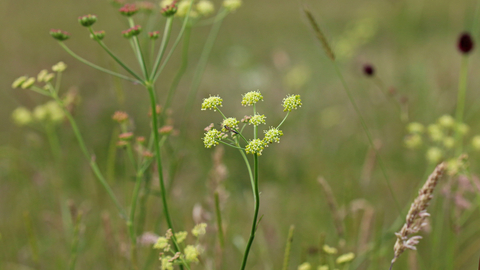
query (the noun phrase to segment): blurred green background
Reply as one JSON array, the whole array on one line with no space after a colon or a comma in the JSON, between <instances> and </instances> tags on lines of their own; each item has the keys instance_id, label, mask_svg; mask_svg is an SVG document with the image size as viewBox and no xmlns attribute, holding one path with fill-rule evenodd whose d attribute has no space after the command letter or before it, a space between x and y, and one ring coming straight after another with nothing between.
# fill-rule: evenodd
<instances>
[{"instance_id":1,"label":"blurred green background","mask_svg":"<svg viewBox=\"0 0 480 270\"><path fill-rule=\"evenodd\" d=\"M461 31L470 30L477 41L479 26L474 22L477 1L418 0L302 1L245 1L241 8L224 20L207 65L191 115L184 116L185 104L194 71L211 26L196 26L192 32L188 67L173 101L174 127L188 126L183 135L169 137L169 149L176 149L172 159L181 162L167 162L170 207L174 214L174 222L180 230L190 230L196 222L191 214L196 204L204 210L203 220L210 225L207 255L214 252L215 222L209 178L214 150L204 148L201 140L204 126L221 123L221 116L212 111L200 112L202 98L218 94L224 99L223 113L240 119L250 111L240 105L241 94L260 88L265 100L257 108L267 116L267 125L277 125L283 117L281 101L288 94L301 94L304 106L290 114L284 125L282 141L266 149L260 159L261 221L249 262L249 269L279 269L283 261L283 252L288 230L291 224L296 226L290 270L305 261L317 262L317 249L321 242L360 254L367 251L359 248L359 227L367 212L374 210L367 237L374 251L352 263L351 269L386 269L393 255L394 236L382 237L399 215L379 169L374 164L369 178L368 166L375 163L366 137L330 61L315 38L301 9L304 3L317 19L337 55L338 63L376 141L397 198L402 207L410 205L417 186L433 168L425 159L425 150L411 151L403 145L406 123L401 121L395 102L407 99L409 120L429 124L444 114L454 114L461 57L456 48L456 41ZM126 246L128 242L125 226L84 160L69 124L65 122L56 128L62 148L61 162L54 162L46 135L39 129L16 126L11 119L11 112L20 105L31 109L48 100L30 91L10 88L13 80L22 75L34 75L62 60L69 66L62 79L63 91L75 88L82 101L73 112L87 143L103 171L107 169L108 151L116 125L110 118L116 110L126 111L134 119L135 135L149 136L148 95L143 88L114 79L73 59L47 34L51 28L59 28L72 34L66 44L79 55L104 67L120 70L77 22L77 16L92 13L99 17L94 29L106 31L105 43L124 60L136 67L128 42L119 34L128 27L126 21L108 1L50 1L2 0L0 4L0 37L0 86L0 200L0 269L66 269L70 253L71 231L68 210L69 201L85 212L77 269L127 269ZM395 269L450 269L472 269L478 260L480 245L479 216L476 210L460 229L453 230L455 203L440 192L446 183L441 183L429 211L433 216L429 232L424 232L416 257L409 251L399 259ZM248 235L253 209L249 179L242 159L235 149L225 149L223 160L229 173L223 184L228 194L222 204L227 240L224 268L238 267ZM470 135L480 133L479 62L478 54L475 50L470 57L465 121L470 127ZM126 156L119 148L116 153L116 169L110 176L110 183L124 206L129 204L133 182L133 173L125 164ZM346 224L346 240L341 242L335 231L332 215L321 187L316 180L322 175L331 186ZM166 230L159 197L149 196L146 230L162 234ZM178 48L156 86L161 103L181 63ZM378 81L362 75L362 65L371 62L385 89L396 88L396 97L384 97L377 87ZM35 264L25 217L26 212L32 221L34 238L38 245L39 264ZM470 153L471 172L478 173L478 154ZM156 23L152 30L162 30L165 20L156 14ZM140 248L141 259L148 257L150 247ZM211 269L206 260L194 269ZM181 21L176 19L173 37L178 33ZM106 220L110 220L111 233L106 232ZM435 219L435 215L444 211L443 220ZM222 2L213 1L217 9Z\"/></svg>"}]
</instances>

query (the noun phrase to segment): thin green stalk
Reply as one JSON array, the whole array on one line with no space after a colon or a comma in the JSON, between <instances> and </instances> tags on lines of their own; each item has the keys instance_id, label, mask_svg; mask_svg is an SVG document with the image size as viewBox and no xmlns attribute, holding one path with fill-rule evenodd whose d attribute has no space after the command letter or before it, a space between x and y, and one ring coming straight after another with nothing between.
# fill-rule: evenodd
<instances>
[{"instance_id":1,"label":"thin green stalk","mask_svg":"<svg viewBox=\"0 0 480 270\"><path fill-rule=\"evenodd\" d=\"M127 226L129 230L129 232L131 243L131 248L130 246L131 252L132 264L134 268L134 269L138 269L138 264L136 248L136 241L137 243L136 237L137 239L136 234L134 226L134 222L137 202L142 180L143 174L143 173L139 167L136 174L136 179L131 203L129 219L127 223Z\"/></svg>"},{"instance_id":2,"label":"thin green stalk","mask_svg":"<svg viewBox=\"0 0 480 270\"><path fill-rule=\"evenodd\" d=\"M289 110L286 115L279 125L278 124L277 128L278 130L287 118L290 112Z\"/></svg>"},{"instance_id":3,"label":"thin green stalk","mask_svg":"<svg viewBox=\"0 0 480 270\"><path fill-rule=\"evenodd\" d=\"M247 244L244 256L242 261L241 270L245 269L250 249L252 245L255 235L257 227L257 221L260 203L259 199L258 178L258 154L254 154L254 184L252 188L254 192L254 200L255 204L254 209L254 216L249 240Z\"/></svg>"},{"instance_id":4,"label":"thin green stalk","mask_svg":"<svg viewBox=\"0 0 480 270\"><path fill-rule=\"evenodd\" d=\"M25 213L24 211L24 218L25 226L27 231L29 243L32 254L32 258L34 262L38 267L39 263L39 251L37 239L31 219L30 214L27 210Z\"/></svg>"},{"instance_id":5,"label":"thin green stalk","mask_svg":"<svg viewBox=\"0 0 480 270\"><path fill-rule=\"evenodd\" d=\"M177 73L174 78L170 88L168 92L164 107L164 110L167 110L170 106L171 101L178 86L181 79L185 73L188 65L188 53L190 38L191 30L191 26L187 25L184 35L183 39L182 50L182 54L181 65Z\"/></svg>"},{"instance_id":6,"label":"thin green stalk","mask_svg":"<svg viewBox=\"0 0 480 270\"><path fill-rule=\"evenodd\" d=\"M101 67L90 62L81 57L76 54L66 46L63 42L59 42L60 46L68 53L73 57L79 61L89 66L98 70L116 77L130 81L135 83L142 84L142 82L141 78L136 78L139 80L134 79L118 73L109 70Z\"/></svg>"},{"instance_id":7,"label":"thin green stalk","mask_svg":"<svg viewBox=\"0 0 480 270\"><path fill-rule=\"evenodd\" d=\"M293 240L293 234L295 226L293 225L291 225L289 231L286 244L284 256L284 260L282 270L286 270L288 269L289 259L290 261L291 244Z\"/></svg>"},{"instance_id":8,"label":"thin green stalk","mask_svg":"<svg viewBox=\"0 0 480 270\"><path fill-rule=\"evenodd\" d=\"M154 138L154 147L157 164L157 168L159 180L160 190L162 196L163 209L169 229L171 229L173 234L175 234L175 232L171 218L169 213L166 195L166 191L164 181L162 163L161 159L160 146L157 115L155 112L156 108L156 98L154 89L152 84L147 84L147 91L148 89L151 104L152 116L152 126ZM177 244L174 244L175 251L180 250ZM175 236L171 237L175 239Z\"/></svg>"},{"instance_id":9,"label":"thin green stalk","mask_svg":"<svg viewBox=\"0 0 480 270\"><path fill-rule=\"evenodd\" d=\"M223 230L222 219L221 215L219 199L219 195L218 191L215 191L214 195L215 203L215 209L217 221L217 225L219 241L221 249L223 250L224 246L224 235Z\"/></svg>"},{"instance_id":10,"label":"thin green stalk","mask_svg":"<svg viewBox=\"0 0 480 270\"><path fill-rule=\"evenodd\" d=\"M201 79L207 64L208 59L213 47L215 41L226 13L229 11L225 9L221 9L217 14L216 18L219 18L212 27L205 44L203 49L196 69L192 80L192 84L189 92L187 97L187 101L183 118L188 119L199 87L201 82ZM183 127L187 126L184 124L188 121L184 121Z\"/></svg>"},{"instance_id":11,"label":"thin green stalk","mask_svg":"<svg viewBox=\"0 0 480 270\"><path fill-rule=\"evenodd\" d=\"M51 149L54 158L57 163L60 159L61 152L61 148L58 137L55 130L54 125L53 123L49 122L48 121L45 125L47 136Z\"/></svg>"},{"instance_id":12,"label":"thin green stalk","mask_svg":"<svg viewBox=\"0 0 480 270\"><path fill-rule=\"evenodd\" d=\"M132 38L134 47L134 51L137 59L141 68L144 78L148 79L149 78L148 71L146 65L145 59L142 52L140 45L139 46L138 36L133 36ZM134 22L132 18L130 16L128 19L130 26L130 27L134 27Z\"/></svg>"},{"instance_id":13,"label":"thin green stalk","mask_svg":"<svg viewBox=\"0 0 480 270\"><path fill-rule=\"evenodd\" d=\"M370 144L376 155L378 159L378 163L380 167L386 183L389 190L391 194L391 196L395 203L396 209L401 216L403 216L401 206L396 198L395 193L391 184L381 157L373 142L373 140L367 125L354 99L344 78L335 60L332 60L333 65L337 74L341 81L344 89L354 109L360 120L362 126Z\"/></svg>"},{"instance_id":14,"label":"thin green stalk","mask_svg":"<svg viewBox=\"0 0 480 270\"><path fill-rule=\"evenodd\" d=\"M63 102L54 91L50 91L51 95L54 99L62 108L65 114L71 125L78 142L83 153L85 157L89 162L90 166L92 169L95 175L107 192L109 196L113 201L119 212L122 218L127 219L126 214L111 188L106 181L96 163L95 159L91 157L78 127L73 117L63 104Z\"/></svg>"},{"instance_id":15,"label":"thin green stalk","mask_svg":"<svg viewBox=\"0 0 480 270\"><path fill-rule=\"evenodd\" d=\"M463 54L462 59L460 74L458 90L457 104L456 113L456 121L457 125L462 124L465 105L466 89L468 70L468 56ZM458 125L455 130L455 143L456 141L455 155L457 157L462 153L463 147L462 138L462 134Z\"/></svg>"},{"instance_id":16,"label":"thin green stalk","mask_svg":"<svg viewBox=\"0 0 480 270\"><path fill-rule=\"evenodd\" d=\"M156 75L162 59L166 49L166 47L170 38L172 28L173 16L168 18L165 25L164 32L159 50L157 54L157 57L153 66L153 69L151 74L152 78L149 79L155 78L152 80L155 81L157 76Z\"/></svg>"},{"instance_id":17,"label":"thin green stalk","mask_svg":"<svg viewBox=\"0 0 480 270\"><path fill-rule=\"evenodd\" d=\"M138 220L137 225L137 235L143 232L146 218L146 212L147 212L146 208L147 202L149 197L151 180L150 170L146 170L146 172L144 175L143 187L143 191L141 195L140 194L139 202L140 206L139 207L139 212L137 220Z\"/></svg>"},{"instance_id":18,"label":"thin green stalk","mask_svg":"<svg viewBox=\"0 0 480 270\"><path fill-rule=\"evenodd\" d=\"M73 239L71 247L71 255L69 265L69 270L74 270L75 268L78 255L78 250L80 234L80 228L82 215L82 211L79 211L75 219L75 225L73 233Z\"/></svg>"},{"instance_id":19,"label":"thin green stalk","mask_svg":"<svg viewBox=\"0 0 480 270\"><path fill-rule=\"evenodd\" d=\"M181 28L176 40L175 41L170 50L168 54L160 67L157 72L152 72L151 77L153 77L154 78L150 80L155 83L157 79L165 67L173 53L181 39L188 23L190 15L190 13L193 3L194 0L190 0L190 4L189 8L187 12ZM157 68L154 69L157 70Z\"/></svg>"}]
</instances>

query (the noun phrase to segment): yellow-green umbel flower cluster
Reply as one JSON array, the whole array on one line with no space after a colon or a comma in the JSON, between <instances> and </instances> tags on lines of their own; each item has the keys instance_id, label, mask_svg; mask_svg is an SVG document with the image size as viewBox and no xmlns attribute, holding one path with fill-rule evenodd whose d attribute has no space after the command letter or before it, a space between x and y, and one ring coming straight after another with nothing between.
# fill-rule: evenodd
<instances>
[{"instance_id":1,"label":"yellow-green umbel flower cluster","mask_svg":"<svg viewBox=\"0 0 480 270\"><path fill-rule=\"evenodd\" d=\"M243 95L242 102L240 103L244 106L251 106L255 104L260 101L263 101L263 97L259 91L252 91Z\"/></svg>"},{"instance_id":2,"label":"yellow-green umbel flower cluster","mask_svg":"<svg viewBox=\"0 0 480 270\"><path fill-rule=\"evenodd\" d=\"M216 111L218 107L222 107L222 105L223 99L218 96L210 96L209 98L205 98L203 101L201 110L212 109L215 111Z\"/></svg>"},{"instance_id":3,"label":"yellow-green umbel flower cluster","mask_svg":"<svg viewBox=\"0 0 480 270\"><path fill-rule=\"evenodd\" d=\"M213 128L209 130L208 130L203 139L204 144L206 148L210 148L219 144L219 142L218 141L222 139L222 134L220 131Z\"/></svg>"},{"instance_id":4,"label":"yellow-green umbel flower cluster","mask_svg":"<svg viewBox=\"0 0 480 270\"><path fill-rule=\"evenodd\" d=\"M262 153L262 152L266 146L265 142L262 140L258 139L254 139L250 141L246 147L245 150L247 154L256 154L261 155Z\"/></svg>"},{"instance_id":5,"label":"yellow-green umbel flower cluster","mask_svg":"<svg viewBox=\"0 0 480 270\"><path fill-rule=\"evenodd\" d=\"M264 131L265 133L264 141L267 143L271 143L275 142L279 143L280 141L280 137L283 136L283 132L282 131L272 127L268 131Z\"/></svg>"},{"instance_id":6,"label":"yellow-green umbel flower cluster","mask_svg":"<svg viewBox=\"0 0 480 270\"><path fill-rule=\"evenodd\" d=\"M242 1L240 0L224 0L222 5L223 5L224 8L231 12L235 11L237 9L242 5Z\"/></svg>"},{"instance_id":7,"label":"yellow-green umbel flower cluster","mask_svg":"<svg viewBox=\"0 0 480 270\"><path fill-rule=\"evenodd\" d=\"M283 99L283 103L284 111L286 111L290 112L293 110L295 110L302 105L300 95L288 95L287 97Z\"/></svg>"},{"instance_id":8,"label":"yellow-green umbel flower cluster","mask_svg":"<svg viewBox=\"0 0 480 270\"><path fill-rule=\"evenodd\" d=\"M226 132L234 130L239 128L238 127L239 121L235 118L233 117L229 117L231 118L226 118L222 123L222 132Z\"/></svg>"},{"instance_id":9,"label":"yellow-green umbel flower cluster","mask_svg":"<svg viewBox=\"0 0 480 270\"><path fill-rule=\"evenodd\" d=\"M265 120L266 118L266 116L265 115L261 115L257 114L253 116L252 116L249 122L249 124L251 124L255 126L257 126L261 124L266 124Z\"/></svg>"}]
</instances>

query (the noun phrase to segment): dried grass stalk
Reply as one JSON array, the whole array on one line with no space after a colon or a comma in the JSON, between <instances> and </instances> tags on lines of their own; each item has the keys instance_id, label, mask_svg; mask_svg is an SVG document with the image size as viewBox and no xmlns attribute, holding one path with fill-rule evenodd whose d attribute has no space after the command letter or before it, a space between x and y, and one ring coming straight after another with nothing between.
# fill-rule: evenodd
<instances>
[{"instance_id":1,"label":"dried grass stalk","mask_svg":"<svg viewBox=\"0 0 480 270\"><path fill-rule=\"evenodd\" d=\"M438 181L446 170L446 164L441 162L435 169L419 192L419 196L413 202L406 218L406 222L400 231L401 232L396 233L397 239L394 248L395 255L392 261L390 269L392 268L393 264L400 255L407 249L416 250L415 244L416 245L422 237L420 236L416 236L408 237L411 235L419 232L426 224L426 219L429 215L426 211L430 201L433 197L433 193Z\"/></svg>"},{"instance_id":2,"label":"dried grass stalk","mask_svg":"<svg viewBox=\"0 0 480 270\"><path fill-rule=\"evenodd\" d=\"M333 61L335 61L335 56L332 49L331 48L326 37L321 30L315 19L308 9L304 6L303 10L308 19L308 20L314 31L318 40L320 41L328 57Z\"/></svg>"}]
</instances>

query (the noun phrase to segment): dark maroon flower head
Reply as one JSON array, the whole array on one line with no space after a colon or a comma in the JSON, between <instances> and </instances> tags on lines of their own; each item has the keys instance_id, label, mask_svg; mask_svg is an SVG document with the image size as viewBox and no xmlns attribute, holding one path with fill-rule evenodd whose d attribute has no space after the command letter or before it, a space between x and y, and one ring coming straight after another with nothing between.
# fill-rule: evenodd
<instances>
[{"instance_id":1,"label":"dark maroon flower head","mask_svg":"<svg viewBox=\"0 0 480 270\"><path fill-rule=\"evenodd\" d=\"M68 32L63 31L59 29L51 29L50 31L50 35L54 38L59 41L64 41L68 39L69 39L70 35Z\"/></svg>"},{"instance_id":2,"label":"dark maroon flower head","mask_svg":"<svg viewBox=\"0 0 480 270\"><path fill-rule=\"evenodd\" d=\"M373 76L375 71L372 65L370 64L365 64L363 67L363 71L365 75L371 77L369 76Z\"/></svg>"},{"instance_id":3,"label":"dark maroon flower head","mask_svg":"<svg viewBox=\"0 0 480 270\"><path fill-rule=\"evenodd\" d=\"M128 17L132 16L139 11L135 4L126 4L121 8L120 7L119 12L123 15Z\"/></svg>"},{"instance_id":4,"label":"dark maroon flower head","mask_svg":"<svg viewBox=\"0 0 480 270\"><path fill-rule=\"evenodd\" d=\"M458 40L458 45L457 43L458 48L463 54L467 54L471 52L472 51L474 47L474 43L472 38L470 34L467 32L465 32L461 34Z\"/></svg>"}]
</instances>

